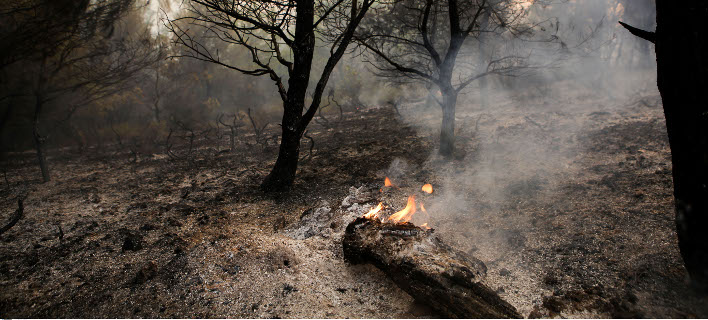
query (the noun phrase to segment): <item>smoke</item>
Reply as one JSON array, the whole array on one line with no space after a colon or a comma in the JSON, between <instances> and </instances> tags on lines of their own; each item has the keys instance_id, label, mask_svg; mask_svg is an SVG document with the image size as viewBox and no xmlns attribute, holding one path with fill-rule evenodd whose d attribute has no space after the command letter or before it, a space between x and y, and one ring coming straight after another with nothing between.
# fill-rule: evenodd
<instances>
[{"instance_id":1,"label":"smoke","mask_svg":"<svg viewBox=\"0 0 708 320\"><path fill-rule=\"evenodd\" d=\"M426 206L431 214L431 225L448 241L488 263L492 274L490 280L500 287L509 286L516 288L516 293L506 296L525 313L531 312L534 297L542 296L538 267L529 265L521 257L521 251L534 241L535 216L544 215L566 205L557 196L586 170L579 163L587 149L580 137L604 124L597 118L609 114L608 120L626 116L628 106L644 96L657 96L654 48L633 37L615 22L620 19L653 31L652 21L636 19L654 11L652 2L631 2L631 14L624 1L602 1L576 1L560 3L533 11L533 18L553 19L557 41L531 43L513 39L489 39L487 45L515 49L528 57L528 65L535 66L514 77L492 76L484 83L473 84L459 96L456 111L456 152L453 161L443 161L434 150L425 166L425 170L433 170L437 178L435 199ZM428 93L423 86L408 86L405 93L409 101L399 107L402 121L416 128L420 136L437 141L441 120L440 107L425 97ZM512 285L499 274L500 270L513 270L516 280ZM471 55L464 63L475 64Z\"/></svg>"}]
</instances>

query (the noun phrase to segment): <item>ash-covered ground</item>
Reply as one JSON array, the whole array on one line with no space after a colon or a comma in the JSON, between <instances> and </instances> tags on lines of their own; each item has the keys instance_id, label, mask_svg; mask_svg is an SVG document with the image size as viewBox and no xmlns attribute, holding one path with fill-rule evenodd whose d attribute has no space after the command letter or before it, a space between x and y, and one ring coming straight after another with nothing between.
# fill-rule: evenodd
<instances>
[{"instance_id":1,"label":"ash-covered ground","mask_svg":"<svg viewBox=\"0 0 708 320\"><path fill-rule=\"evenodd\" d=\"M308 135L316 142L310 155L310 139L303 139L303 159L293 191L266 195L257 186L274 163L277 146L254 144L254 134L241 130L236 150L227 153L228 136L217 142L199 141L197 151L174 150L177 159L161 153L133 155L127 151L109 152L50 150L52 181L41 185L33 153L13 154L2 164L8 171L1 188L0 222L4 225L16 208L16 197L26 193L25 216L0 239L0 317L180 318L189 317L247 318L429 318L438 316L401 290L381 272L369 265L350 265L343 260L340 240L346 223L383 199L396 209L404 207L406 196L420 188L421 183L431 183L436 191L425 200L435 232L449 244L484 261L489 269L486 282L527 317L708 317L708 300L690 290L678 250L674 226L670 155L660 100L655 88L650 87L619 99L591 93L565 95L562 100L547 96L507 97L496 102L493 110L458 111L459 144L455 159L447 163L434 155L438 110L431 109L427 114L411 106L371 108L330 118L330 128L313 123ZM375 193L388 175L401 187ZM356 188L375 192L357 198Z\"/></svg>"}]
</instances>

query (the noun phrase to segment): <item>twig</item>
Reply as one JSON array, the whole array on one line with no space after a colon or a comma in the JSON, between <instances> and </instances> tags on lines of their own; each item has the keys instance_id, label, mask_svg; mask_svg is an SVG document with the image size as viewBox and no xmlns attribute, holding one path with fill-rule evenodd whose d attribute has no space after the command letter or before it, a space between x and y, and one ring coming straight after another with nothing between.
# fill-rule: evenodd
<instances>
[{"instance_id":1,"label":"twig","mask_svg":"<svg viewBox=\"0 0 708 320\"><path fill-rule=\"evenodd\" d=\"M483 113L479 115L475 123L475 130L473 131L478 132L478 128L480 121L484 115L488 115L484 113Z\"/></svg>"},{"instance_id":2,"label":"twig","mask_svg":"<svg viewBox=\"0 0 708 320\"><path fill-rule=\"evenodd\" d=\"M538 123L527 116L524 116L525 119L531 123L538 127L543 131L547 131L547 129L543 126Z\"/></svg>"},{"instance_id":3,"label":"twig","mask_svg":"<svg viewBox=\"0 0 708 320\"><path fill-rule=\"evenodd\" d=\"M304 137L308 139L309 139L310 143L309 153L307 157L303 158L302 162L303 161L310 161L308 160L312 159L314 146L315 146L315 142L313 138L312 137L308 135L308 130L306 130L303 134Z\"/></svg>"},{"instance_id":4,"label":"twig","mask_svg":"<svg viewBox=\"0 0 708 320\"><path fill-rule=\"evenodd\" d=\"M259 127L256 123L254 118L251 114L251 108L247 108L247 115L251 123L255 133L256 137L256 141L259 145L260 143L264 149L267 145L268 139L262 140L261 137L264 131L268 125L270 123L266 122L262 127Z\"/></svg>"},{"instance_id":5,"label":"twig","mask_svg":"<svg viewBox=\"0 0 708 320\"><path fill-rule=\"evenodd\" d=\"M58 225L57 223L58 231L58 238L60 241L63 240L64 236L64 232L63 231L60 222Z\"/></svg>"}]
</instances>

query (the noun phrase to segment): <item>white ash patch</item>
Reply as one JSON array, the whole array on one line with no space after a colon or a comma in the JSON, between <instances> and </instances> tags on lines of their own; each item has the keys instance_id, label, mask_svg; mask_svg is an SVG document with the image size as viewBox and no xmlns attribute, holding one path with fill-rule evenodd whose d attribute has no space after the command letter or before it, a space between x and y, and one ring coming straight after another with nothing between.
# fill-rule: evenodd
<instances>
[{"instance_id":1,"label":"white ash patch","mask_svg":"<svg viewBox=\"0 0 708 320\"><path fill-rule=\"evenodd\" d=\"M285 232L288 236L295 239L302 240L309 238L315 235L322 235L326 228L328 228L331 222L334 213L330 207L329 203L326 201L322 201L319 206L319 207L306 210L301 216L300 220L295 227L290 229Z\"/></svg>"},{"instance_id":2,"label":"white ash patch","mask_svg":"<svg viewBox=\"0 0 708 320\"><path fill-rule=\"evenodd\" d=\"M370 202L376 199L376 195L374 190L365 186L360 186L359 188L351 187L350 186L349 193L343 200L340 207L343 208L349 208L356 204L361 204L365 203Z\"/></svg>"},{"instance_id":3,"label":"white ash patch","mask_svg":"<svg viewBox=\"0 0 708 320\"><path fill-rule=\"evenodd\" d=\"M348 223L367 212L373 207L371 203L376 199L376 191L366 186L361 186L357 188L350 186L349 193L343 200L338 209L333 209L327 201L322 201L317 207L306 210L301 216L300 221L294 226L286 230L285 234L293 239L302 240L318 235L322 237L329 238L333 232L337 233L342 232Z\"/></svg>"}]
</instances>

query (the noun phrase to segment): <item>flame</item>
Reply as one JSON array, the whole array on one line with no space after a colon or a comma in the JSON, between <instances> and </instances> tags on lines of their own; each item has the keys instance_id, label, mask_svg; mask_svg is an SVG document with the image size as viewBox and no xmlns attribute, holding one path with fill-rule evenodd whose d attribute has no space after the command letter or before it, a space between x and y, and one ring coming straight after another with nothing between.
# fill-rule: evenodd
<instances>
[{"instance_id":1,"label":"flame","mask_svg":"<svg viewBox=\"0 0 708 320\"><path fill-rule=\"evenodd\" d=\"M415 197L409 195L407 205L403 210L399 211L392 215L387 220L392 221L395 223L403 223L408 222L416 211Z\"/></svg>"},{"instance_id":2,"label":"flame","mask_svg":"<svg viewBox=\"0 0 708 320\"><path fill-rule=\"evenodd\" d=\"M363 215L364 218L374 220L380 220L381 222L398 223L410 222L417 210L415 196L408 196L407 204L405 208L391 215L386 219L382 216L380 214L384 207L383 203L381 202L367 213ZM424 214L423 221L429 220L430 216L422 202L419 201L420 209ZM424 192L432 194L433 188L431 184L424 184L421 189ZM384 183L385 187L393 187L398 189L391 181L388 177L385 177ZM427 222L419 226L426 230L431 229ZM383 192L383 187L378 191Z\"/></svg>"},{"instance_id":3,"label":"flame","mask_svg":"<svg viewBox=\"0 0 708 320\"><path fill-rule=\"evenodd\" d=\"M422 186L422 191L428 193L428 194L432 194L433 190L433 188L431 184L426 184Z\"/></svg>"},{"instance_id":4,"label":"flame","mask_svg":"<svg viewBox=\"0 0 708 320\"><path fill-rule=\"evenodd\" d=\"M364 215L364 218L369 219L377 219L378 217L378 212L382 210L383 208L383 204L381 201L375 208L371 209L368 213Z\"/></svg>"},{"instance_id":5,"label":"flame","mask_svg":"<svg viewBox=\"0 0 708 320\"><path fill-rule=\"evenodd\" d=\"M386 188L387 187L392 187L393 185L388 177L386 177L385 180L384 184Z\"/></svg>"}]
</instances>

